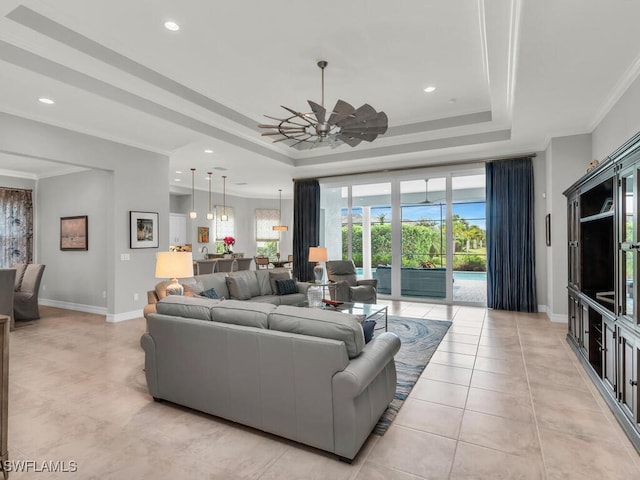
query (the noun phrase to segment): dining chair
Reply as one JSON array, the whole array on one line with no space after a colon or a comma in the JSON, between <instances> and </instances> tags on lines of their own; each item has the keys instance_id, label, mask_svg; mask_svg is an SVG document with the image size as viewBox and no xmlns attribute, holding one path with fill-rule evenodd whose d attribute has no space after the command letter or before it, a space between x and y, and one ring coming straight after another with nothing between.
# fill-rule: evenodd
<instances>
[{"instance_id":1,"label":"dining chair","mask_svg":"<svg viewBox=\"0 0 640 480\"><path fill-rule=\"evenodd\" d=\"M254 259L256 267L256 269L267 269L269 268L269 264L270 262L268 257L260 256L255 256Z\"/></svg>"}]
</instances>

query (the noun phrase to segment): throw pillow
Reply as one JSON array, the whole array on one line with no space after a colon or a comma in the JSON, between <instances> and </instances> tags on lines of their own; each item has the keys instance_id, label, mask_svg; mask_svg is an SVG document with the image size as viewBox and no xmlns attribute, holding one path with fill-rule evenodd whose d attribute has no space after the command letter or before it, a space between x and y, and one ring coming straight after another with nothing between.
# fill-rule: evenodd
<instances>
[{"instance_id":1,"label":"throw pillow","mask_svg":"<svg viewBox=\"0 0 640 480\"><path fill-rule=\"evenodd\" d=\"M367 343L373 338L376 321L374 320L366 320L363 325L363 329L365 341L365 345Z\"/></svg>"},{"instance_id":2,"label":"throw pillow","mask_svg":"<svg viewBox=\"0 0 640 480\"><path fill-rule=\"evenodd\" d=\"M290 273L287 271L280 271L278 272L269 272L269 276L270 280L271 290L273 294L277 294L278 290L277 289L276 281L280 279L290 279L291 277Z\"/></svg>"},{"instance_id":3,"label":"throw pillow","mask_svg":"<svg viewBox=\"0 0 640 480\"><path fill-rule=\"evenodd\" d=\"M248 285L245 278L241 276L234 277L228 276L226 279L226 281L231 299L242 300L247 300L251 298L251 293Z\"/></svg>"},{"instance_id":4,"label":"throw pillow","mask_svg":"<svg viewBox=\"0 0 640 480\"><path fill-rule=\"evenodd\" d=\"M277 291L277 295L286 295L296 293L298 292L297 284L295 279L277 279L276 282Z\"/></svg>"},{"instance_id":5,"label":"throw pillow","mask_svg":"<svg viewBox=\"0 0 640 480\"><path fill-rule=\"evenodd\" d=\"M203 291L204 291L204 287L201 281L193 281L195 282L182 283L184 290L184 296L192 297L195 296L201 296Z\"/></svg>"},{"instance_id":6,"label":"throw pillow","mask_svg":"<svg viewBox=\"0 0 640 480\"><path fill-rule=\"evenodd\" d=\"M213 288L208 289L208 290L200 292L200 294L198 295L203 296L212 299L219 299L219 297L217 293L214 288Z\"/></svg>"}]
</instances>

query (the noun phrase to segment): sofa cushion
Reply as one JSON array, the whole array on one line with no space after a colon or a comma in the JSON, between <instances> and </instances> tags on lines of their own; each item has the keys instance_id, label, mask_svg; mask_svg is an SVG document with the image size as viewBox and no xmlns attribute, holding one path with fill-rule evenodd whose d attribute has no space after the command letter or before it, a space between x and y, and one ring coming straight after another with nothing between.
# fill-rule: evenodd
<instances>
[{"instance_id":1,"label":"sofa cushion","mask_svg":"<svg viewBox=\"0 0 640 480\"><path fill-rule=\"evenodd\" d=\"M247 300L251 298L251 293L249 287L245 278L241 276L236 277L227 277L226 281L230 296L230 298L237 300Z\"/></svg>"},{"instance_id":2,"label":"sofa cushion","mask_svg":"<svg viewBox=\"0 0 640 480\"><path fill-rule=\"evenodd\" d=\"M297 293L297 282L293 279L277 279L276 282L277 291L277 295L287 295Z\"/></svg>"},{"instance_id":3,"label":"sofa cushion","mask_svg":"<svg viewBox=\"0 0 640 480\"><path fill-rule=\"evenodd\" d=\"M183 281L180 282L184 289L184 296L191 297L196 296L200 296L204 290L204 287L201 281L198 281L194 278L191 279L187 279L186 278L187 282Z\"/></svg>"},{"instance_id":4,"label":"sofa cushion","mask_svg":"<svg viewBox=\"0 0 640 480\"><path fill-rule=\"evenodd\" d=\"M300 293L292 293L294 294L275 296L278 300L278 304L283 305L290 305L299 306L304 305L307 300L306 294Z\"/></svg>"},{"instance_id":5,"label":"sofa cushion","mask_svg":"<svg viewBox=\"0 0 640 480\"><path fill-rule=\"evenodd\" d=\"M160 300L156 306L156 311L161 314L184 317L205 320L212 320L210 311L211 307L220 301L195 297L188 297L177 295L169 295Z\"/></svg>"},{"instance_id":6,"label":"sofa cushion","mask_svg":"<svg viewBox=\"0 0 640 480\"><path fill-rule=\"evenodd\" d=\"M212 299L218 299L220 298L214 288L211 288L200 293L200 297L201 296Z\"/></svg>"},{"instance_id":7,"label":"sofa cushion","mask_svg":"<svg viewBox=\"0 0 640 480\"><path fill-rule=\"evenodd\" d=\"M255 271L249 270L243 270L229 273L227 278L244 278L245 281L249 289L250 297L261 295L261 290L256 276Z\"/></svg>"},{"instance_id":8,"label":"sofa cushion","mask_svg":"<svg viewBox=\"0 0 640 480\"><path fill-rule=\"evenodd\" d=\"M275 293L271 288L270 277L270 272L266 269L254 270L260 290L260 295L271 295Z\"/></svg>"},{"instance_id":9,"label":"sofa cushion","mask_svg":"<svg viewBox=\"0 0 640 480\"><path fill-rule=\"evenodd\" d=\"M330 339L344 341L349 358L353 358L359 355L365 345L363 329L361 323L364 319L360 316L320 309L295 307L286 305L280 305L269 316L269 329Z\"/></svg>"},{"instance_id":10,"label":"sofa cushion","mask_svg":"<svg viewBox=\"0 0 640 480\"><path fill-rule=\"evenodd\" d=\"M229 300L217 304L211 307L211 317L213 321L266 329L268 328L268 315L276 309L275 305L268 303L248 302Z\"/></svg>"},{"instance_id":11,"label":"sofa cushion","mask_svg":"<svg viewBox=\"0 0 640 480\"><path fill-rule=\"evenodd\" d=\"M287 271L280 271L276 272L269 272L271 291L272 294L277 294L277 288L276 281L280 279L290 279L291 277L290 273Z\"/></svg>"},{"instance_id":12,"label":"sofa cushion","mask_svg":"<svg viewBox=\"0 0 640 480\"><path fill-rule=\"evenodd\" d=\"M226 280L227 274L224 272L220 272L216 273L206 274L196 276L195 279L203 283L204 289L202 290L207 290L211 288L214 288L220 298L230 298L229 292L227 287Z\"/></svg>"}]
</instances>

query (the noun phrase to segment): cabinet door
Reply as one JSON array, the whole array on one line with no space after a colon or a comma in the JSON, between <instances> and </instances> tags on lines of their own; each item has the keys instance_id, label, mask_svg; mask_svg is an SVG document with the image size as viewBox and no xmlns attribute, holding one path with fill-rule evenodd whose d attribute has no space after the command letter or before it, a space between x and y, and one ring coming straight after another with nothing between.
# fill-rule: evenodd
<instances>
[{"instance_id":1,"label":"cabinet door","mask_svg":"<svg viewBox=\"0 0 640 480\"><path fill-rule=\"evenodd\" d=\"M569 308L568 329L570 334L576 341L579 337L578 321L578 317L580 314L580 305L578 299L570 295L569 298Z\"/></svg>"},{"instance_id":2,"label":"cabinet door","mask_svg":"<svg viewBox=\"0 0 640 480\"><path fill-rule=\"evenodd\" d=\"M571 198L568 203L568 285L580 291L579 256L579 227L580 223L579 202L578 198Z\"/></svg>"},{"instance_id":3,"label":"cabinet door","mask_svg":"<svg viewBox=\"0 0 640 480\"><path fill-rule=\"evenodd\" d=\"M615 394L617 390L617 381L616 376L617 368L616 359L617 361L616 340L616 331L614 322L603 318L602 333L603 331L602 372L602 376L606 387Z\"/></svg>"},{"instance_id":4,"label":"cabinet door","mask_svg":"<svg viewBox=\"0 0 640 480\"><path fill-rule=\"evenodd\" d=\"M618 234L620 241L618 278L619 278L618 288L620 301L619 314L629 317L637 324L638 320L638 303L634 300L637 292L637 280L638 256L637 251L639 246L637 218L638 202L638 170L634 167L620 172L619 183Z\"/></svg>"},{"instance_id":5,"label":"cabinet door","mask_svg":"<svg viewBox=\"0 0 640 480\"><path fill-rule=\"evenodd\" d=\"M619 337L618 347L619 361L619 376L620 386L618 394L618 398L623 408L624 413L632 419L635 425L640 421L638 409L638 396L637 392L638 388L637 384L638 380L638 362L640 354L640 346L637 340L626 334L621 329L618 333Z\"/></svg>"},{"instance_id":6,"label":"cabinet door","mask_svg":"<svg viewBox=\"0 0 640 480\"><path fill-rule=\"evenodd\" d=\"M180 214L170 214L170 245L183 245L187 243L186 238L187 222L186 215Z\"/></svg>"},{"instance_id":7,"label":"cabinet door","mask_svg":"<svg viewBox=\"0 0 640 480\"><path fill-rule=\"evenodd\" d=\"M588 359L589 357L589 334L590 336L589 327L589 307L586 305L582 305L582 310L580 318L580 336L579 343L581 348L585 354Z\"/></svg>"}]
</instances>

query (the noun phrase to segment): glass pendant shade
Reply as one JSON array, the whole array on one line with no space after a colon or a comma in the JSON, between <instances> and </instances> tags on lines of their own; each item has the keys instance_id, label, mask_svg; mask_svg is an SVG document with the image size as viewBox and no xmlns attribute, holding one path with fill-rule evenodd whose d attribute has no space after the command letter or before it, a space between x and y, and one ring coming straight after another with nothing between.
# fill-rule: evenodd
<instances>
[{"instance_id":1,"label":"glass pendant shade","mask_svg":"<svg viewBox=\"0 0 640 480\"><path fill-rule=\"evenodd\" d=\"M281 195L282 189L279 189L279 223L278 225L274 225L272 228L273 231L288 231L288 227L287 225L283 225L282 222Z\"/></svg>"}]
</instances>

